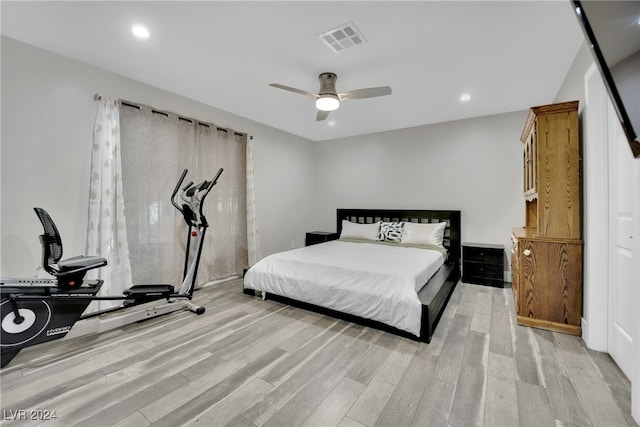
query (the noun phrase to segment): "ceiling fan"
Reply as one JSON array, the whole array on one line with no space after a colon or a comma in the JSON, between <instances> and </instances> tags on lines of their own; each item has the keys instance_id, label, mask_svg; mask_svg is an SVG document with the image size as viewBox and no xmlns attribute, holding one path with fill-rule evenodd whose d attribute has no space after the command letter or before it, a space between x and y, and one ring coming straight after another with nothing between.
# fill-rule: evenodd
<instances>
[{"instance_id":1,"label":"ceiling fan","mask_svg":"<svg viewBox=\"0 0 640 427\"><path fill-rule=\"evenodd\" d=\"M319 74L320 87L319 92L316 94L299 89L272 82L269 86L286 90L315 98L315 104L318 111L316 118L317 121L325 120L330 112L335 110L339 107L340 101L352 99L360 99L388 95L392 92L390 86L377 87L358 89L346 92L338 93L335 88L337 77L336 73L327 72Z\"/></svg>"}]
</instances>

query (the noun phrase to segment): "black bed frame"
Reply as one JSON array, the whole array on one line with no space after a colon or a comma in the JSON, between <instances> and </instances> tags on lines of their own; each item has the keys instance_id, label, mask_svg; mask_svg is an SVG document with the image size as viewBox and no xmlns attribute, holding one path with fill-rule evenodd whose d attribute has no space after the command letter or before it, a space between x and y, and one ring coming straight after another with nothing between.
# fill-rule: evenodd
<instances>
[{"instance_id":1,"label":"black bed frame","mask_svg":"<svg viewBox=\"0 0 640 427\"><path fill-rule=\"evenodd\" d=\"M380 209L337 209L337 231L340 235L343 220L360 223L373 223L379 221L399 221L421 223L447 222L444 238L444 245L448 251L448 257L446 262L432 277L418 293L422 306L421 329L419 337L404 331L376 321L314 305L271 293L266 298L360 324L391 332L395 334L424 342L429 343L439 320L453 291L460 278L461 238L461 212L456 210L402 210ZM255 296L255 290L244 287L244 293Z\"/></svg>"}]
</instances>

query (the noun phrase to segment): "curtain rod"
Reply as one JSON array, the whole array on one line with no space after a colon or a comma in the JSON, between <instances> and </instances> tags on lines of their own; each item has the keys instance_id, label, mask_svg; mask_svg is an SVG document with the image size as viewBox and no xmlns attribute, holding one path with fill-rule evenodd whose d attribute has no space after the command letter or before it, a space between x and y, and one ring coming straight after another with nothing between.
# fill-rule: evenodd
<instances>
[{"instance_id":1,"label":"curtain rod","mask_svg":"<svg viewBox=\"0 0 640 427\"><path fill-rule=\"evenodd\" d=\"M208 123L199 121L200 120L189 118L183 117L177 114L178 120L186 121L190 123L197 121L199 124L208 128L213 124ZM139 104L121 99L119 100L122 104L134 108L141 109L141 106ZM168 117L169 113L149 107L153 113L160 114ZM251 140L253 140L253 136L243 132L238 132L234 131L234 134L238 136L247 136ZM227 132L234 129L225 128L213 125L216 129L216 130L220 131ZM93 98L96 102L102 99L102 97L99 93L95 93Z\"/></svg>"}]
</instances>

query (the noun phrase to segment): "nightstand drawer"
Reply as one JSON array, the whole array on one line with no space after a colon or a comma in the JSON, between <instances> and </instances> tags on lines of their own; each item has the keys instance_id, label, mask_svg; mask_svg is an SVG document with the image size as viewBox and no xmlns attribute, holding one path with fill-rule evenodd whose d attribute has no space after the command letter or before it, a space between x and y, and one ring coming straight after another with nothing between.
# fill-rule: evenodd
<instances>
[{"instance_id":1,"label":"nightstand drawer","mask_svg":"<svg viewBox=\"0 0 640 427\"><path fill-rule=\"evenodd\" d=\"M503 265L490 264L467 261L463 262L463 267L465 276L479 276L489 278L494 278L503 280L504 276L504 270Z\"/></svg>"},{"instance_id":2,"label":"nightstand drawer","mask_svg":"<svg viewBox=\"0 0 640 427\"><path fill-rule=\"evenodd\" d=\"M467 247L463 247L463 259L465 260L485 263L498 264L503 262L504 253L504 249L498 249Z\"/></svg>"}]
</instances>

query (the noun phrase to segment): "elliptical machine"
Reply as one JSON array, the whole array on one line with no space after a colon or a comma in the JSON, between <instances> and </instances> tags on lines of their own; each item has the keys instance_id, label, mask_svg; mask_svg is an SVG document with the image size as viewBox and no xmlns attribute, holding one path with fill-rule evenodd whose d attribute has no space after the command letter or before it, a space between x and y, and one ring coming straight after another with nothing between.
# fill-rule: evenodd
<instances>
[{"instance_id":1,"label":"elliptical machine","mask_svg":"<svg viewBox=\"0 0 640 427\"><path fill-rule=\"evenodd\" d=\"M44 234L39 237L42 247L42 267L56 279L0 279L0 339L1 367L5 366L23 348L64 337L77 321L159 300L176 303L169 309L155 314L158 315L182 309L187 309L199 315L205 312L205 307L195 305L191 301L196 283L196 278L206 231L209 225L203 211L203 203L223 171L221 167L211 180L196 184L191 181L181 189L188 170L184 169L172 193L171 202L182 215L188 226L188 232L182 285L176 293L173 285L161 284L135 285L125 290L121 296L97 296L103 284L102 280L84 280L86 273L90 270L108 265L106 259L94 256L80 256L62 259L62 241L56 225L44 209L33 208L43 226ZM98 300L122 300L121 305L82 315L90 302ZM175 199L179 192L181 204Z\"/></svg>"}]
</instances>

